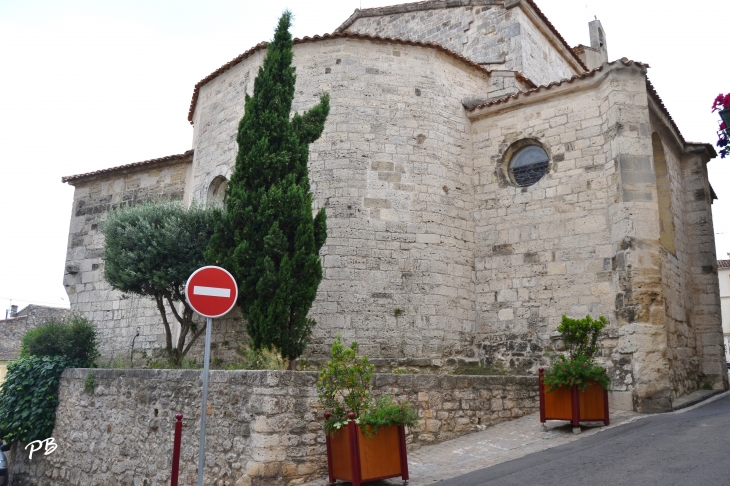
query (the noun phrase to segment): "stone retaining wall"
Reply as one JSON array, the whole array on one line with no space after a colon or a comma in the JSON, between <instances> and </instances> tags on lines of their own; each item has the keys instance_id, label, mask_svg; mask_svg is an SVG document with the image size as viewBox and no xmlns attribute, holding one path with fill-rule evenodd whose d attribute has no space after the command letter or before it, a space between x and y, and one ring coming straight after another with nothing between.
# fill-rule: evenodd
<instances>
[{"instance_id":1,"label":"stone retaining wall","mask_svg":"<svg viewBox=\"0 0 730 486\"><path fill-rule=\"evenodd\" d=\"M201 382L202 372L191 370L99 370L71 369L63 373L56 425L53 435L58 448L48 456L37 451L30 460L24 443L14 446L10 458L13 485L123 485L148 486L169 484L172 451L174 415L179 412L185 414L180 467L180 484L196 484ZM323 413L318 404L315 386L317 374L313 372L268 371L212 371L210 376L206 433L206 484L225 485L295 485L324 476L326 472L325 439L322 429ZM410 430L408 436L409 448L446 440L480 429L488 425L536 411L538 407L537 379L533 377L456 376L377 374L374 383L375 393L390 392L399 397L414 397L424 418L418 430ZM93 373L96 384L93 394L84 390L88 373Z\"/></svg>"}]
</instances>

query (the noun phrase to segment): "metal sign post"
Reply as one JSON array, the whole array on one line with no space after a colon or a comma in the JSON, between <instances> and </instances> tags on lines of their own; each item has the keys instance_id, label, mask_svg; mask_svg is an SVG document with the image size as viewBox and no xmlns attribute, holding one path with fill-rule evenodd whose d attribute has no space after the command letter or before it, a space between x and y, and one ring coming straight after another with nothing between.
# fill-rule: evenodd
<instances>
[{"instance_id":1,"label":"metal sign post","mask_svg":"<svg viewBox=\"0 0 730 486\"><path fill-rule=\"evenodd\" d=\"M212 318L208 317L206 320L206 334L204 358L203 384L202 397L202 402L201 421L198 466L198 478L197 485L202 486L203 482L203 474L205 454L204 450L205 442L205 436L207 409L208 382L209 372L209 363L211 338Z\"/></svg>"},{"instance_id":2,"label":"metal sign post","mask_svg":"<svg viewBox=\"0 0 730 486\"><path fill-rule=\"evenodd\" d=\"M197 485L202 486L205 461L205 434L207 414L207 404L210 351L212 328L212 318L224 315L230 311L235 304L238 292L235 280L230 273L220 267L208 266L196 270L188 279L185 289L185 295L188 302L195 312L206 317L206 332L204 362L202 400L198 465L198 478Z\"/></svg>"}]
</instances>

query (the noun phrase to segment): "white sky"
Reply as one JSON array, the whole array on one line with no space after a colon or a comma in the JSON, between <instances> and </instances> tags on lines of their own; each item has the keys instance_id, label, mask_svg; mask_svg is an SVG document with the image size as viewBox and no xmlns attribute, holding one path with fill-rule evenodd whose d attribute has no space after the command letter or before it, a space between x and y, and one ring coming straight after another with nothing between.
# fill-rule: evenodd
<instances>
[{"instance_id":1,"label":"white sky","mask_svg":"<svg viewBox=\"0 0 730 486\"><path fill-rule=\"evenodd\" d=\"M192 128L186 120L194 83L257 43L271 38L279 13L288 6L296 15L292 33L297 37L331 32L357 9L400 3L396 0L205 0L45 1L33 0L0 0L0 182L0 221L0 312L9 307L9 298L22 307L29 302L68 306L62 282L73 188L60 182L61 177L183 152L191 148ZM727 32L720 17L727 12L727 0L703 0L690 3L661 0L535 0L570 45L589 44L587 22L597 15L606 33L610 60L625 57L650 64L649 76L687 141L715 143L718 116L709 111L716 94L730 92L730 65L727 61ZM718 257L725 258L730 249L730 158L709 163L711 182L720 199L713 206Z\"/></svg>"}]
</instances>

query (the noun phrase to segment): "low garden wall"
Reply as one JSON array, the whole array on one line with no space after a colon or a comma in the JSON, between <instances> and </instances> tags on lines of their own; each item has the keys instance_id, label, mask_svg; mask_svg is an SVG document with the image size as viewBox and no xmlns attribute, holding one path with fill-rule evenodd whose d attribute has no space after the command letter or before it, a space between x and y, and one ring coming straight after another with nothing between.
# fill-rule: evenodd
<instances>
[{"instance_id":1,"label":"low garden wall","mask_svg":"<svg viewBox=\"0 0 730 486\"><path fill-rule=\"evenodd\" d=\"M53 436L57 449L45 456L41 448L30 460L25 444L16 444L10 454L12 486L35 485L117 485L156 486L170 483L174 417L177 412L185 414L180 464L180 485L196 483L202 372L193 370L107 370L68 369L62 376L56 422ZM271 484L296 485L326 475L325 437L322 430L323 412L319 407L315 387L317 373L284 371L216 371L210 373L206 434L206 457L205 484L239 486ZM418 403L423 418L419 430L409 430L409 449L453 438L501 421L538 411L537 377L525 377L376 374L373 393L390 393L401 398L410 397ZM92 393L88 373L93 373L95 385Z\"/></svg>"}]
</instances>

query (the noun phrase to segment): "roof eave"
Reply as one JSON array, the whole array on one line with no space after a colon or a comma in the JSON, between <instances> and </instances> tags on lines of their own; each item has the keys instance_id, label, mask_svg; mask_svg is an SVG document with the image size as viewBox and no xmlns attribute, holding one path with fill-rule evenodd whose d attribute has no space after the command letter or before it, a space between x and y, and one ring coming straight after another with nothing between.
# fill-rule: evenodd
<instances>
[{"instance_id":1,"label":"roof eave","mask_svg":"<svg viewBox=\"0 0 730 486\"><path fill-rule=\"evenodd\" d=\"M437 43L378 36L356 33L348 32L309 36L294 39L292 44L296 45L306 43L337 39L352 39L401 44L434 49L455 58L468 65L488 75L492 72L489 69ZM188 120L190 124L194 123L193 119L199 97L200 89L206 84L267 46L267 42L262 42L225 64L196 84L194 90L189 109ZM522 73L515 71L515 76L526 84L533 84Z\"/></svg>"},{"instance_id":2,"label":"roof eave","mask_svg":"<svg viewBox=\"0 0 730 486\"><path fill-rule=\"evenodd\" d=\"M109 175L130 172L134 172L142 168L146 169L157 166L181 163L182 162L192 163L194 150L189 150L181 154L172 155L154 159L150 159L145 161L137 162L86 173L62 177L61 182L74 186L79 182Z\"/></svg>"}]
</instances>

